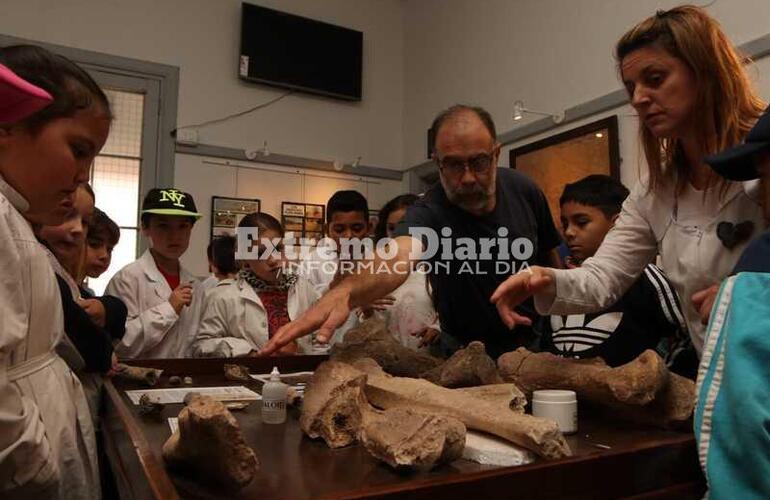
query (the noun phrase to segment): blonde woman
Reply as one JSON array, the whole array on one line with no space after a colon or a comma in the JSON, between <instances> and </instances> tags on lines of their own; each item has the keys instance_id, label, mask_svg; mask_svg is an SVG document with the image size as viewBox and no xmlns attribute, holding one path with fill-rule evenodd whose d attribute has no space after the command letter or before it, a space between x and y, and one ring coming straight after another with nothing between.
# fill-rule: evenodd
<instances>
[{"instance_id":1,"label":"blonde woman","mask_svg":"<svg viewBox=\"0 0 770 500\"><path fill-rule=\"evenodd\" d=\"M750 83L740 56L715 21L702 9L690 5L659 12L635 26L615 46L620 75L640 122L640 137L650 174L638 184L624 204L618 220L593 258L587 259L579 269L563 270L534 266L529 273L515 275L499 286L492 297L504 322L510 327L529 321L514 312L513 307L533 294L541 314L571 314L600 310L615 302L633 283L646 265L659 253L663 267L681 298L690 335L698 352L702 349L706 319L720 282L729 274L749 240L762 231L763 216L754 185L722 180L703 161L705 156L740 143L765 108Z\"/></svg>"}]
</instances>

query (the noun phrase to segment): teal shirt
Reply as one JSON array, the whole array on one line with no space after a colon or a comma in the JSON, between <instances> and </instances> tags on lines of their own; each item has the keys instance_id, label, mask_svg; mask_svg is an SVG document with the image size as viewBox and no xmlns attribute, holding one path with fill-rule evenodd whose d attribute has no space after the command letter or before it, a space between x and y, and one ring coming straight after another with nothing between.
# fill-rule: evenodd
<instances>
[{"instance_id":1,"label":"teal shirt","mask_svg":"<svg viewBox=\"0 0 770 500\"><path fill-rule=\"evenodd\" d=\"M697 400L694 422L700 460L709 485L709 499L770 499L770 273L743 272L726 280L721 288L711 316L698 375Z\"/></svg>"}]
</instances>

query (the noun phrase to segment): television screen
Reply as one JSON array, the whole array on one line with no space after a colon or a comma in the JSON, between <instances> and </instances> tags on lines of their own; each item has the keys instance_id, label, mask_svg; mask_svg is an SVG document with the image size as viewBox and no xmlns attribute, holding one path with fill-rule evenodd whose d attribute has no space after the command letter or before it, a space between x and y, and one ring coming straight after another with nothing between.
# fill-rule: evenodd
<instances>
[{"instance_id":1,"label":"television screen","mask_svg":"<svg viewBox=\"0 0 770 500\"><path fill-rule=\"evenodd\" d=\"M243 2L239 76L243 79L350 100L361 100L362 55L363 33L357 31Z\"/></svg>"}]
</instances>

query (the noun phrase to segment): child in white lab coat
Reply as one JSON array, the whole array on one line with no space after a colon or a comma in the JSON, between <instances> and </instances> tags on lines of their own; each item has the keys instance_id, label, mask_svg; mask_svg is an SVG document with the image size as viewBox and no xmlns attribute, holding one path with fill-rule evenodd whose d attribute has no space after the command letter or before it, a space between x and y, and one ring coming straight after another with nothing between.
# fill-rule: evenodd
<instances>
[{"instance_id":1,"label":"child in white lab coat","mask_svg":"<svg viewBox=\"0 0 770 500\"><path fill-rule=\"evenodd\" d=\"M128 307L128 319L124 336L116 346L116 353L121 359L140 358L180 358L189 356L189 348L194 338L200 312L191 306L197 287L198 279L182 266L179 259L187 250L193 225L201 217L190 194L171 188L149 190L143 202L141 220L143 232L150 241L151 247L136 261L126 266L113 276L106 289L106 293L120 298Z\"/></svg>"},{"instance_id":2,"label":"child in white lab coat","mask_svg":"<svg viewBox=\"0 0 770 500\"><path fill-rule=\"evenodd\" d=\"M248 259L242 260L242 268L236 280L224 280L208 293L197 336L193 346L193 354L197 357L234 357L255 354L280 327L297 318L317 300L318 294L307 279L288 270L283 253L284 230L278 220L265 213L254 213L244 217L238 228L256 228L258 237ZM311 353L310 336L295 343L289 343L280 354ZM238 248L241 255L249 250Z\"/></svg>"},{"instance_id":3,"label":"child in white lab coat","mask_svg":"<svg viewBox=\"0 0 770 500\"><path fill-rule=\"evenodd\" d=\"M410 273L406 281L390 294L394 301L393 305L380 314L386 317L389 330L402 345L414 349L427 349L438 342L440 333L440 323L432 301L425 273L417 271ZM396 197L387 202L379 212L379 218L375 231L375 238L378 242L386 238L392 238L397 225L404 217L408 208L419 199L417 195L411 194L404 194Z\"/></svg>"},{"instance_id":4,"label":"child in white lab coat","mask_svg":"<svg viewBox=\"0 0 770 500\"><path fill-rule=\"evenodd\" d=\"M59 354L78 375L85 373L107 373L112 367L113 346L110 335L105 328L107 321L107 311L102 303L95 298L88 303L83 301L78 283L82 269L89 224L94 212L94 199L93 192L87 184L82 184L75 193L74 206L62 224L40 226L36 231L38 238L49 250L49 259L57 277L63 306L66 338L56 349ZM125 305L118 320L125 324ZM88 383L80 376L90 399ZM80 304L88 304L89 310ZM113 301L120 302L112 296ZM99 304L102 308L97 312Z\"/></svg>"},{"instance_id":5,"label":"child in white lab coat","mask_svg":"<svg viewBox=\"0 0 770 500\"><path fill-rule=\"evenodd\" d=\"M0 466L0 498L101 498L94 432L81 384L66 364L54 351L64 334L63 313L58 285L46 251L34 236L32 225L60 225L72 208L77 187L88 180L91 164L107 139L111 120L109 103L104 93L87 73L67 59L35 46L0 47L0 270Z\"/></svg>"}]
</instances>

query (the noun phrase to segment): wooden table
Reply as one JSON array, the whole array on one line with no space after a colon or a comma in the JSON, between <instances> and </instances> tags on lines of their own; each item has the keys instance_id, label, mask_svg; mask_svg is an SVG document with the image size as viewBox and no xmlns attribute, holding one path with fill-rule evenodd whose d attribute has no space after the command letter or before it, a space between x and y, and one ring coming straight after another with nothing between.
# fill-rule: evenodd
<instances>
[{"instance_id":1,"label":"wooden table","mask_svg":"<svg viewBox=\"0 0 770 500\"><path fill-rule=\"evenodd\" d=\"M566 437L575 456L563 460L547 462L543 461L520 467L492 467L461 460L425 473L400 473L375 460L360 445L332 451L321 441L313 441L303 436L298 423L298 411L291 409L286 424L269 425L261 423L258 403L254 403L244 412L234 412L249 445L255 450L261 465L257 477L235 498L365 498L369 497L432 498L591 498L700 498L704 490L704 481L698 463L693 435L611 425L607 423L581 419L578 434ZM163 498L223 498L223 489L204 484L165 468L160 448L171 433L166 419L177 415L183 405L167 405L160 421L141 416L123 391L144 388L140 385L115 380L106 384L106 415L103 422L106 450L122 496L127 499ZM195 386L246 385L258 391L261 384L224 381L222 365L233 360L205 359L201 360L155 360L132 364L164 368L164 375L156 388L167 387L169 375L188 375L193 377ZM264 359L239 359L238 363L249 366L252 373L268 373L276 364L283 373L311 370L326 359L323 355Z\"/></svg>"}]
</instances>

